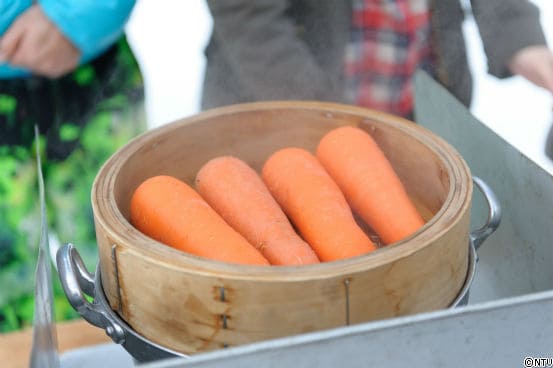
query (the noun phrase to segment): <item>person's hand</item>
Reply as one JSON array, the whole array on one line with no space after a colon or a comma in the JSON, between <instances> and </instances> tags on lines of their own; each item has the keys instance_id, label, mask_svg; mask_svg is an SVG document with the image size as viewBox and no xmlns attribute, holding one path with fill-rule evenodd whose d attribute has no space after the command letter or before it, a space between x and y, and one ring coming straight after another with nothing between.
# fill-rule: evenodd
<instances>
[{"instance_id":1,"label":"person's hand","mask_svg":"<svg viewBox=\"0 0 553 368\"><path fill-rule=\"evenodd\" d=\"M519 50L512 58L508 66L512 73L520 75L536 85L544 88L553 93L553 53L547 46L531 46Z\"/></svg>"},{"instance_id":2,"label":"person's hand","mask_svg":"<svg viewBox=\"0 0 553 368\"><path fill-rule=\"evenodd\" d=\"M80 57L80 52L59 30L56 25L51 22L38 5L33 5L18 17L4 34L0 42L0 58L14 66L26 68L37 74L52 78L61 76L73 70L78 64Z\"/></svg>"}]
</instances>

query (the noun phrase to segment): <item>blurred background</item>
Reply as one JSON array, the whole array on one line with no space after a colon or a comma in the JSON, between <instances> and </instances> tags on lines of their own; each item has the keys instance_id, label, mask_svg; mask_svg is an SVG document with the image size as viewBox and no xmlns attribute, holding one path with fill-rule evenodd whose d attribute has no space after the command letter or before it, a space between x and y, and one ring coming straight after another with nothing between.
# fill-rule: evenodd
<instances>
[{"instance_id":1,"label":"blurred background","mask_svg":"<svg viewBox=\"0 0 553 368\"><path fill-rule=\"evenodd\" d=\"M165 0L162 6L156 1L139 0L134 10L126 29L129 41L142 70L145 87L145 105L149 127L154 127L198 112L204 64L203 50L209 38L212 22L204 0ZM545 169L553 173L553 162L545 156L543 149L548 131L553 121L552 106L552 96L519 77L514 77L507 80L500 80L486 74L486 63L478 31L472 18L468 17L465 23L465 32L471 66L473 70L475 91L471 111L479 119ZM553 44L553 2L549 0L532 0L541 10L541 21L550 44ZM470 0L464 0L465 7L470 8Z\"/></svg>"}]
</instances>

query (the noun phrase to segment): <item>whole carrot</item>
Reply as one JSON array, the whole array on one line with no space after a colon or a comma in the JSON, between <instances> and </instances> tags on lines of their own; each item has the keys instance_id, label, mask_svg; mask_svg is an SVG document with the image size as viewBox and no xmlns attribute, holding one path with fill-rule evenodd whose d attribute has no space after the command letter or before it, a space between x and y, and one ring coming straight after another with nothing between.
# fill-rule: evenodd
<instances>
[{"instance_id":1,"label":"whole carrot","mask_svg":"<svg viewBox=\"0 0 553 368\"><path fill-rule=\"evenodd\" d=\"M216 260L234 263L268 265L268 261L245 239L228 225L201 197L197 192L185 183L175 178L168 176L155 176L144 181L133 193L130 206L131 223L139 230L150 237L170 246L195 255Z\"/></svg>"},{"instance_id":2,"label":"whole carrot","mask_svg":"<svg viewBox=\"0 0 553 368\"><path fill-rule=\"evenodd\" d=\"M284 213L270 193L260 177L253 169L240 159L233 157L226 156L212 159L201 168L196 177L196 187L199 193L224 220L242 235L266 257L272 265L297 265L319 263L319 259L309 245L298 236Z\"/></svg>"},{"instance_id":3,"label":"whole carrot","mask_svg":"<svg viewBox=\"0 0 553 368\"><path fill-rule=\"evenodd\" d=\"M411 201L404 187L387 158L372 137L364 131L355 127L347 126L334 129L329 132L321 139L316 152L316 156L341 189L352 208L379 236L385 244L394 243L412 234L424 225L424 221Z\"/></svg>"},{"instance_id":4,"label":"whole carrot","mask_svg":"<svg viewBox=\"0 0 553 368\"><path fill-rule=\"evenodd\" d=\"M340 190L312 153L299 148L285 148L273 154L266 162L262 171L262 177L270 191L303 237L315 251L321 261L331 261L356 256L372 251L376 248L372 242L356 223L350 208Z\"/></svg>"}]
</instances>

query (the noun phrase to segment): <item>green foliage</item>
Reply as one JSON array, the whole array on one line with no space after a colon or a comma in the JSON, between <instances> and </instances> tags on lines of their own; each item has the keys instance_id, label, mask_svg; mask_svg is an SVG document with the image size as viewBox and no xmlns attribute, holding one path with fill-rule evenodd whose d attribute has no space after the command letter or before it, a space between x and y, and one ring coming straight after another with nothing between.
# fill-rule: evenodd
<instances>
[{"instance_id":1,"label":"green foliage","mask_svg":"<svg viewBox=\"0 0 553 368\"><path fill-rule=\"evenodd\" d=\"M120 147L146 128L142 104L122 103L121 97L115 97L116 101L102 105L110 107L95 114L83 130L79 146L63 162L43 160L48 217L50 230L57 235L62 244L68 242L75 244L90 271L94 270L98 259L90 197L92 183L101 165ZM34 276L40 222L34 148L10 147L0 147L0 332L13 331L32 324L33 312ZM78 316L66 299L57 276L54 270L54 299L56 320L67 320ZM45 141L41 138L41 151L44 152Z\"/></svg>"},{"instance_id":2,"label":"green foliage","mask_svg":"<svg viewBox=\"0 0 553 368\"><path fill-rule=\"evenodd\" d=\"M72 76L76 83L81 86L85 86L89 85L93 83L95 79L95 71L93 67L89 65L85 65L80 67L72 73Z\"/></svg>"},{"instance_id":3,"label":"green foliage","mask_svg":"<svg viewBox=\"0 0 553 368\"><path fill-rule=\"evenodd\" d=\"M15 112L17 104L17 100L12 96L3 94L0 94L0 114L11 114Z\"/></svg>"},{"instance_id":4,"label":"green foliage","mask_svg":"<svg viewBox=\"0 0 553 368\"><path fill-rule=\"evenodd\" d=\"M79 136L80 128L74 124L66 123L67 124L63 124L60 128L59 134L62 141L72 141L76 140Z\"/></svg>"}]
</instances>

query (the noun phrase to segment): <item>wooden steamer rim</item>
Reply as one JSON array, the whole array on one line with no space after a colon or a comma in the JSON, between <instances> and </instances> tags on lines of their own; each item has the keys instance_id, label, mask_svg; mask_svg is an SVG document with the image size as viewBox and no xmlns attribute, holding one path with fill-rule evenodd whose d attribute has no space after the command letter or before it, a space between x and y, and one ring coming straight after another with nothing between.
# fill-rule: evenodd
<instances>
[{"instance_id":1,"label":"wooden steamer rim","mask_svg":"<svg viewBox=\"0 0 553 368\"><path fill-rule=\"evenodd\" d=\"M169 269L176 272L185 270L186 274L217 279L223 283L234 280L262 284L305 282L338 278L347 281L350 276L366 272L411 257L442 238L453 229L462 228L462 235L466 250L463 256L468 258L468 220L472 194L472 182L469 169L462 157L446 142L424 128L404 119L391 115L363 108L332 103L287 101L275 101L235 105L210 110L149 131L134 139L114 154L103 166L97 176L92 189L92 204L97 232L105 235L112 247L111 258L100 246L100 262L102 269L102 281L109 301L113 308L119 310L125 319L132 319L131 312L125 310L125 300L121 300L121 287L141 288L141 285L119 285L119 275L115 274L117 261L114 253L131 251L154 268ZM369 129L389 128L406 135L423 145L441 161L445 176L449 182L447 195L441 207L419 231L407 238L367 255L333 262L301 266L260 266L238 265L209 260L184 253L150 239L131 226L120 207L121 199L116 197L121 180L135 180L120 177L119 173L136 156L150 150L155 150L177 131L222 117L253 113L258 111L270 111L275 114L286 111L298 111L319 114L322 121L329 120L343 124L359 125ZM188 353L196 350L165 342L153 331L143 331L146 336L163 345ZM463 280L453 287L460 287L451 293L451 299L433 308L447 307L465 280L467 261L456 271L463 273Z\"/></svg>"}]
</instances>

